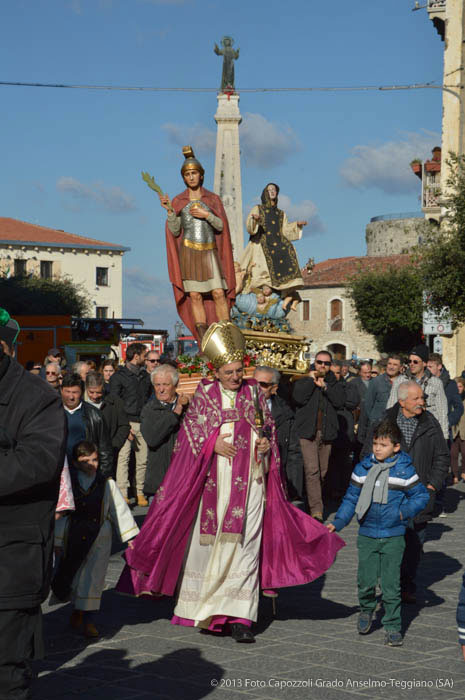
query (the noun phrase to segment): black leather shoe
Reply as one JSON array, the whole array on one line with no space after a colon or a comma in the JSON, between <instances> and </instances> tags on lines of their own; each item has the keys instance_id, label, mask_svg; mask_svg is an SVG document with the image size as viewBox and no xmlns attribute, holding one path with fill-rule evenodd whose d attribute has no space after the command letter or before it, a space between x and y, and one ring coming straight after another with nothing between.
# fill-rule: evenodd
<instances>
[{"instance_id":1,"label":"black leather shoe","mask_svg":"<svg viewBox=\"0 0 465 700\"><path fill-rule=\"evenodd\" d=\"M242 623L231 623L231 635L234 640L239 643L255 643L255 638L250 628Z\"/></svg>"}]
</instances>

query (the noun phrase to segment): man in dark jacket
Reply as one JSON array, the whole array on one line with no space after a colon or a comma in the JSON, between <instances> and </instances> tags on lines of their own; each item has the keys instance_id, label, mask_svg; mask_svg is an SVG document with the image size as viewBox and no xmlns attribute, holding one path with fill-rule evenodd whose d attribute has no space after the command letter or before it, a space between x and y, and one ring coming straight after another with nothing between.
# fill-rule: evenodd
<instances>
[{"instance_id":1,"label":"man in dark jacket","mask_svg":"<svg viewBox=\"0 0 465 700\"><path fill-rule=\"evenodd\" d=\"M402 361L400 356L395 354L390 354L387 361L385 372L375 377L369 382L366 393L364 398L362 419L359 425L359 433L358 438L360 443L365 444L366 434L370 427L379 422L385 411L392 387L393 382L400 373Z\"/></svg>"},{"instance_id":2,"label":"man in dark jacket","mask_svg":"<svg viewBox=\"0 0 465 700\"><path fill-rule=\"evenodd\" d=\"M357 425L357 436L354 435L354 452L353 465L358 463L366 434L367 424L367 417L365 407L365 400L371 380L372 366L371 362L365 361L360 364L359 375L351 380L347 386L350 391L350 403L352 404L355 399L356 405L353 410L354 420L354 429Z\"/></svg>"},{"instance_id":3,"label":"man in dark jacket","mask_svg":"<svg viewBox=\"0 0 465 700\"><path fill-rule=\"evenodd\" d=\"M402 434L401 449L409 454L416 471L421 481L429 490L430 500L426 508L417 515L406 532L406 546L403 557L401 573L402 598L405 603L416 603L415 593L416 589L415 578L422 551L423 544L426 538L426 525L433 517L436 494L441 488L449 467L449 452L440 424L430 412L425 410L425 401L422 388L414 381L408 381L398 386L398 402L385 412L384 416L397 424ZM363 450L364 455L371 453L373 426L367 437Z\"/></svg>"},{"instance_id":4,"label":"man in dark jacket","mask_svg":"<svg viewBox=\"0 0 465 700\"><path fill-rule=\"evenodd\" d=\"M152 386L150 380L150 376L145 369L146 346L141 343L131 343L127 349L125 366L119 368L110 379L110 395L116 395L122 400L130 422L130 433L119 453L117 467L117 484L126 500L128 500L129 476L129 462L131 451L134 447L136 466L135 475L137 498L137 504L141 506L149 505L143 493L147 459L147 445L142 435L140 426L142 409L149 399L152 393Z\"/></svg>"},{"instance_id":5,"label":"man in dark jacket","mask_svg":"<svg viewBox=\"0 0 465 700\"><path fill-rule=\"evenodd\" d=\"M151 500L161 484L169 466L174 446L184 413L187 408L189 401L187 396L176 392L179 377L176 369L169 365L160 365L150 373L155 393L153 397L144 407L141 414L141 431L148 447L148 456L147 467L145 475L144 494Z\"/></svg>"},{"instance_id":6,"label":"man in dark jacket","mask_svg":"<svg viewBox=\"0 0 465 700\"><path fill-rule=\"evenodd\" d=\"M447 400L448 408L448 417L449 429L458 424L463 413L464 409L463 404L455 380L451 380L449 373L442 363L442 356L437 353L432 353L429 357L427 368L433 376L438 377L442 381Z\"/></svg>"},{"instance_id":7,"label":"man in dark jacket","mask_svg":"<svg viewBox=\"0 0 465 700\"><path fill-rule=\"evenodd\" d=\"M307 497L311 515L317 519L323 521L322 485L328 469L328 464L332 442L336 439L338 432L338 423L337 410L343 407L345 399L344 387L342 382L338 382L335 376L330 370L332 356L328 351L324 350L317 353L315 360L315 369L310 371L309 376L295 381L293 393L293 398L296 408L295 428L300 441L304 462Z\"/></svg>"},{"instance_id":8,"label":"man in dark jacket","mask_svg":"<svg viewBox=\"0 0 465 700\"><path fill-rule=\"evenodd\" d=\"M105 477L111 477L113 469L113 456L110 436L102 415L99 410L87 402L82 400L83 392L83 384L79 374L71 374L64 377L61 388L61 395L67 423L67 441L66 450L69 464L71 464L73 448L79 442L85 440L98 446L99 457L99 470Z\"/></svg>"},{"instance_id":9,"label":"man in dark jacket","mask_svg":"<svg viewBox=\"0 0 465 700\"><path fill-rule=\"evenodd\" d=\"M282 467L286 476L288 493L290 500L297 501L303 501L304 488L303 483L303 458L298 438L294 426L295 416L293 411L285 400L277 394L280 378L280 374L276 369L265 366L257 366L254 371L254 376L264 394L276 425L279 449Z\"/></svg>"},{"instance_id":10,"label":"man in dark jacket","mask_svg":"<svg viewBox=\"0 0 465 700\"><path fill-rule=\"evenodd\" d=\"M342 377L340 361L334 360L331 366L331 370L344 389L344 405L337 411L338 423L339 427L337 437L332 443L327 476L324 492L334 500L339 501L344 495L348 486L352 469L351 453L355 450L355 420L357 409L360 403L360 399L356 383L358 377L345 382Z\"/></svg>"},{"instance_id":11,"label":"man in dark jacket","mask_svg":"<svg viewBox=\"0 0 465 700\"><path fill-rule=\"evenodd\" d=\"M40 606L48 595L52 563L54 522L61 470L64 462L66 422L59 395L40 378L28 372L11 357L14 339L19 329L6 319L5 312L0 312L0 448L0 698L29 698L29 687L32 676L28 663L31 658L40 658L42 648Z\"/></svg>"},{"instance_id":12,"label":"man in dark jacket","mask_svg":"<svg viewBox=\"0 0 465 700\"><path fill-rule=\"evenodd\" d=\"M124 444L129 434L130 430L129 420L122 401L120 398L114 395L105 394L105 384L103 374L96 372L91 372L87 375L85 383L88 399L88 403L98 409L102 414L110 436L113 452L113 466L112 477L115 478L117 460L119 451Z\"/></svg>"}]
</instances>

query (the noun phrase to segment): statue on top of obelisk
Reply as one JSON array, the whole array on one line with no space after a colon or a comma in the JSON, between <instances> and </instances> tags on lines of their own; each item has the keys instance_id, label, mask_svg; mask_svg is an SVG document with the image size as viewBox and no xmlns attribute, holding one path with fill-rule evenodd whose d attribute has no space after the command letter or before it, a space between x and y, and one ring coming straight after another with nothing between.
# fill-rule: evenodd
<instances>
[{"instance_id":1,"label":"statue on top of obelisk","mask_svg":"<svg viewBox=\"0 0 465 700\"><path fill-rule=\"evenodd\" d=\"M239 49L235 50L233 47L234 40L228 36L224 36L221 41L222 49L219 48L217 44L215 44L214 49L215 55L223 55L223 63L222 78L220 90L223 92L235 90L234 61L239 58Z\"/></svg>"}]
</instances>

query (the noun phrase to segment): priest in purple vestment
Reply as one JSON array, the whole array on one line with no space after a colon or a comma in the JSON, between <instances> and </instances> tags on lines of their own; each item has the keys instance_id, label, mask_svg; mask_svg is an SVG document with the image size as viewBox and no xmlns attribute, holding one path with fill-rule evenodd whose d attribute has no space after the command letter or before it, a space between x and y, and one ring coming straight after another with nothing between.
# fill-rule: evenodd
<instances>
[{"instance_id":1,"label":"priest in purple vestment","mask_svg":"<svg viewBox=\"0 0 465 700\"><path fill-rule=\"evenodd\" d=\"M119 592L148 596L175 595L176 601L172 623L203 628L215 632L228 628L234 640L247 643L255 642L251 624L256 621L260 589L265 591L307 583L321 576L332 564L337 552L345 544L341 538L288 502L283 486L275 425L262 393L252 391L256 380L243 378L244 336L230 320L211 324L202 341L202 349L215 367L215 379L201 381L187 411L176 442L170 467L155 496L140 533L125 554L127 564L117 585ZM256 426L257 400L264 418L263 436Z\"/></svg>"}]
</instances>

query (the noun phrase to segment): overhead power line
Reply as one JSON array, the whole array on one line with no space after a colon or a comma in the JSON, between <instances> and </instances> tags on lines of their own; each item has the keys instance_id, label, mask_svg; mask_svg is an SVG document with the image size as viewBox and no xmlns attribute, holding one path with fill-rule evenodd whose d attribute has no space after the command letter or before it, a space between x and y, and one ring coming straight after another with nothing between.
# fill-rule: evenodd
<instances>
[{"instance_id":1,"label":"overhead power line","mask_svg":"<svg viewBox=\"0 0 465 700\"><path fill-rule=\"evenodd\" d=\"M341 86L283 87L269 87L241 88L235 91L239 93L294 92L343 92L366 91L393 91L427 89L441 89L448 90L461 88L464 86L450 85L437 85L432 81L427 83L419 83L404 85L356 86ZM219 92L218 88L168 87L133 86L71 84L26 82L11 81L0 81L0 86L71 89L90 90L156 92L178 92L201 93L215 93Z\"/></svg>"}]
</instances>

